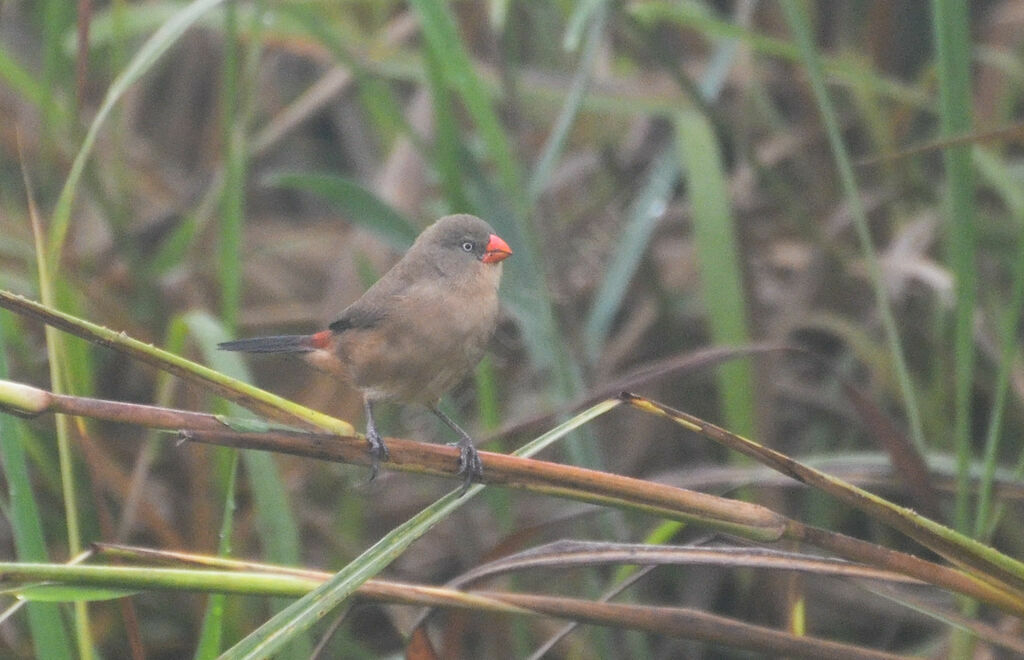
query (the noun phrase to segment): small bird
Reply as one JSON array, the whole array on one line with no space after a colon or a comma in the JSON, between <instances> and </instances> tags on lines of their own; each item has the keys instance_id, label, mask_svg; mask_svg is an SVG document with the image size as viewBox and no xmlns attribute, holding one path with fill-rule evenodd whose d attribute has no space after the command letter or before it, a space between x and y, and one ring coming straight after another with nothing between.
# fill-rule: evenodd
<instances>
[{"instance_id":1,"label":"small bird","mask_svg":"<svg viewBox=\"0 0 1024 660\"><path fill-rule=\"evenodd\" d=\"M470 214L444 216L422 232L404 256L325 330L309 335L290 335L246 338L219 344L219 349L255 353L298 353L314 367L349 382L362 393L366 420L366 437L372 459L371 480L377 475L380 460L390 458L373 419L373 404L383 400L424 404L460 437L459 474L464 475L463 494L474 478L482 477L483 466L470 436L438 408L439 399L479 362L495 329L499 310L498 291L503 261L513 252L485 221Z\"/></svg>"}]
</instances>

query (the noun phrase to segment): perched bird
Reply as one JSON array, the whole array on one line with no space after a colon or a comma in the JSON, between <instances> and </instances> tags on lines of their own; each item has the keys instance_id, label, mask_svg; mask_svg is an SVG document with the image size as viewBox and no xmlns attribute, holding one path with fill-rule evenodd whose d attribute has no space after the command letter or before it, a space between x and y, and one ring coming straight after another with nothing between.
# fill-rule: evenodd
<instances>
[{"instance_id":1,"label":"perched bird","mask_svg":"<svg viewBox=\"0 0 1024 660\"><path fill-rule=\"evenodd\" d=\"M482 463L469 435L437 407L441 396L455 385L479 362L495 329L499 309L498 290L503 261L513 252L485 221L468 214L444 216L422 232L403 257L325 330L309 335L289 335L248 338L219 344L220 349L256 353L297 353L316 368L349 382L362 393L366 418L366 435L372 459L372 478L377 475L379 461L390 458L373 419L373 404L383 400L424 404L460 436L459 474L465 474L463 493L473 479L482 476Z\"/></svg>"}]
</instances>

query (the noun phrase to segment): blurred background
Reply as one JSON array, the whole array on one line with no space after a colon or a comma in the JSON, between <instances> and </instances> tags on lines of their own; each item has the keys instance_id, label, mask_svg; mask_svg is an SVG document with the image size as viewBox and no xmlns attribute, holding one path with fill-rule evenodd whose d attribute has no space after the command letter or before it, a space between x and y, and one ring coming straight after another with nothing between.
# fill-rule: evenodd
<instances>
[{"instance_id":1,"label":"blurred background","mask_svg":"<svg viewBox=\"0 0 1024 660\"><path fill-rule=\"evenodd\" d=\"M487 219L516 252L505 267L503 319L485 361L443 404L488 450L509 452L568 416L589 398L631 389L755 439L934 516L1016 557L1024 554L1020 509L1024 374L1016 354L1021 298L1023 3L983 0L949 11L944 2L847 1L798 4L804 32L778 2L514 2L235 2L210 9L180 35L156 31L188 16L186 3L164 1L0 1L0 287L39 300L38 252L47 253L57 307L226 371L247 369L254 384L355 424L363 425L359 394L287 357L226 358L212 348L226 338L319 330L393 264L418 231L443 214L468 211ZM369 484L366 469L266 454L241 460L232 555L336 571L455 482L387 470ZM82 538L216 554L231 452L173 442L133 426L85 423L72 431ZM739 494L809 522L902 548L906 542L827 498L801 490L664 421L620 408L541 457L721 494ZM560 538L643 542L663 521L506 490L489 489L407 551L386 573L396 579L439 584L488 559ZM675 567L655 570L627 592L626 599L698 608L776 627L787 621L785 584L771 572ZM944 649L949 631L938 623L843 583L807 581L810 632L908 652ZM191 656L205 612L205 596L146 594L131 598L137 622L129 625L117 602L91 605L95 643L110 658L131 653L126 626L136 626L148 658ZM69 340L67 384L77 394L218 412L226 405L112 351ZM46 552L54 562L68 559L65 509L52 419L16 423L7 416L1 429L23 444ZM526 656L558 623L439 612L433 617L448 656ZM585 627L554 648L553 656L734 657L726 650L620 631ZM412 611L360 605L345 620L330 646L337 657L398 652ZM45 387L50 377L42 326L0 311L6 377ZM384 434L442 443L455 439L424 409L381 406ZM267 599L229 598L226 641L238 639L269 615ZM596 597L614 575L611 567L557 573L559 590ZM24 619L0 626L0 643L14 657L33 653ZM900 452L929 464L927 480L890 468ZM551 572L516 575L516 589L551 590ZM0 519L0 555L20 558L9 519ZM831 109L815 96L808 61L822 72ZM710 540L700 529L677 529L673 542ZM32 198L44 225L37 245L27 207ZM998 493L1009 509L992 510L980 493ZM76 156L84 167L69 192Z\"/></svg>"}]
</instances>

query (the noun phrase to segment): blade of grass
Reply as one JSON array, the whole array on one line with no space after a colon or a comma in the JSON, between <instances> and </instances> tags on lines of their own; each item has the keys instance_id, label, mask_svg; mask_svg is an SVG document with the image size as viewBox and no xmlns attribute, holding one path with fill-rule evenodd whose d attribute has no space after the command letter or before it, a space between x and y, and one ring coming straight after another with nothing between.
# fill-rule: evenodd
<instances>
[{"instance_id":1,"label":"blade of grass","mask_svg":"<svg viewBox=\"0 0 1024 660\"><path fill-rule=\"evenodd\" d=\"M214 476L213 483L222 485L221 495L224 501L224 511L219 536L218 557L230 557L232 550L232 538L236 501L237 476L240 452L226 448L217 448L212 468ZM198 660L216 657L222 651L228 595L223 593L212 593L208 598L194 657ZM185 317L178 317L170 326L168 335L180 339L174 343L182 347L188 335L196 335L195 341L208 355L210 347L223 340L208 336L201 322L199 329L191 328ZM235 364L239 371L245 368L243 364ZM222 413L226 406L221 406Z\"/></svg>"},{"instance_id":2,"label":"blade of grass","mask_svg":"<svg viewBox=\"0 0 1024 660\"><path fill-rule=\"evenodd\" d=\"M917 399L893 313L878 257L871 238L866 215L849 156L842 138L836 112L825 86L822 64L812 45L807 19L802 5L794 0L784 0L782 6L787 23L798 45L825 128L840 177L845 198L851 214L877 302L878 311L893 359L913 442L919 452L924 453L927 448Z\"/></svg>"},{"instance_id":3,"label":"blade of grass","mask_svg":"<svg viewBox=\"0 0 1024 660\"><path fill-rule=\"evenodd\" d=\"M586 42L562 108L548 135L528 185L529 205L533 207L550 181L552 173L564 148L566 138L581 108L591 81L604 36L607 14L606 3L602 0L589 0L578 5L573 17L579 22L566 28L567 47L574 48L578 39L577 32L586 26Z\"/></svg>"},{"instance_id":4,"label":"blade of grass","mask_svg":"<svg viewBox=\"0 0 1024 660\"><path fill-rule=\"evenodd\" d=\"M476 386L477 416L482 427L489 432L495 431L501 423L501 417L499 409L498 377L495 370L493 361L489 355L485 356L477 366L474 373L474 382Z\"/></svg>"},{"instance_id":5,"label":"blade of grass","mask_svg":"<svg viewBox=\"0 0 1024 660\"><path fill-rule=\"evenodd\" d=\"M46 104L52 104L55 108L53 112L61 124L66 120L66 113L63 107L53 103L47 93L47 87L44 82L20 64L4 49L0 47L0 77L18 98L35 106L41 112Z\"/></svg>"},{"instance_id":6,"label":"blade of grass","mask_svg":"<svg viewBox=\"0 0 1024 660\"><path fill-rule=\"evenodd\" d=\"M62 499L65 511L66 533L69 555L74 556L80 554L82 545L74 465L70 444L71 432L69 418L64 415L55 415L58 461L60 467ZM53 279L56 268L51 269L46 260L46 246L40 217L36 208L33 188L22 155L21 164L34 242L40 295L44 301L54 304L56 297ZM60 393L68 392L68 376L65 370L68 358L64 337L53 327L47 326L45 332L52 392ZM92 658L92 643L87 604L78 601L74 606L75 639L80 657L84 660Z\"/></svg>"},{"instance_id":7,"label":"blade of grass","mask_svg":"<svg viewBox=\"0 0 1024 660\"><path fill-rule=\"evenodd\" d=\"M630 543L566 540L552 542L498 558L478 566L449 582L447 586L464 588L472 583L515 572L524 572L540 568L563 568L579 566L618 565L617 575L623 580L642 566L663 565L705 565L738 568L745 567L837 577L852 577L877 580L897 584L923 584L918 580L895 571L835 558L789 551L745 546L681 546L668 543L668 538L659 543Z\"/></svg>"},{"instance_id":8,"label":"blade of grass","mask_svg":"<svg viewBox=\"0 0 1024 660\"><path fill-rule=\"evenodd\" d=\"M680 160L684 164L691 203L697 257L700 273L701 287L712 340L715 345L738 346L750 344L748 329L740 251L730 207L730 196L719 148L711 125L705 116L694 110L684 110L676 114L674 123ZM749 360L736 360L720 366L718 381L726 426L744 435L752 435L754 428L753 371Z\"/></svg>"},{"instance_id":9,"label":"blade of grass","mask_svg":"<svg viewBox=\"0 0 1024 660\"><path fill-rule=\"evenodd\" d=\"M847 482L798 462L786 455L681 411L640 396L624 393L625 402L641 410L670 419L681 426L755 459L792 478L829 494L847 504L898 530L934 551L955 565L973 569L975 578L1014 592L1017 598L1024 594L1024 563L978 541Z\"/></svg>"},{"instance_id":10,"label":"blade of grass","mask_svg":"<svg viewBox=\"0 0 1024 660\"><path fill-rule=\"evenodd\" d=\"M718 19L702 4L694 3L648 2L631 4L627 10L639 21L648 24L665 21L696 30L707 37L734 40L743 44L756 53L788 61L799 62L803 58L802 49L785 40L766 36L747 29L735 23ZM886 98L921 109L933 108L934 99L919 88L882 76L858 59L822 58L822 65L830 80L836 80L843 83L863 86Z\"/></svg>"},{"instance_id":11,"label":"blade of grass","mask_svg":"<svg viewBox=\"0 0 1024 660\"><path fill-rule=\"evenodd\" d=\"M20 423L8 415L0 415L0 456L9 499L11 530L18 560L29 562L45 562L49 561L39 508L32 488L23 444L25 439ZM54 604L28 604L27 617L36 656L44 658L69 659L73 657L72 647L69 641L60 609ZM0 314L0 378L6 378L8 374L5 337L10 331L10 314Z\"/></svg>"},{"instance_id":12,"label":"blade of grass","mask_svg":"<svg viewBox=\"0 0 1024 660\"><path fill-rule=\"evenodd\" d=\"M708 102L716 100L727 83L729 74L733 68L742 43L739 39L719 39L714 52L702 77L697 86L701 98ZM756 7L753 3L740 3L734 8L733 22L743 27L750 24ZM698 109L706 112L706 108L702 106Z\"/></svg>"},{"instance_id":13,"label":"blade of grass","mask_svg":"<svg viewBox=\"0 0 1024 660\"><path fill-rule=\"evenodd\" d=\"M229 2L224 5L224 29L221 102L225 171L221 193L219 232L218 238L219 256L217 270L220 288L220 314L231 333L236 328L241 296L241 242L245 208L246 140L245 114L242 108L240 85L240 51L237 3Z\"/></svg>"},{"instance_id":14,"label":"blade of grass","mask_svg":"<svg viewBox=\"0 0 1024 660\"><path fill-rule=\"evenodd\" d=\"M264 556L270 561L284 565L299 565L301 561L299 526L294 514L288 492L281 477L273 453L243 450L239 456L244 463ZM206 362L219 372L242 381L250 381L251 377L241 355L217 350L217 344L230 338L226 328L217 320L202 312L193 312L184 316L182 321L203 354ZM222 530L220 551L226 556L230 553L230 519L234 512L234 492L239 452L231 452L222 479L226 504L223 524L227 531ZM311 641L305 636L298 638L300 648L288 650L294 657L310 657ZM272 607L276 610L284 609L290 602L282 599L272 599ZM238 416L244 413L236 404L229 404L227 414ZM211 603L211 612L223 608L223 603ZM219 631L216 648L218 654L220 650Z\"/></svg>"},{"instance_id":15,"label":"blade of grass","mask_svg":"<svg viewBox=\"0 0 1024 660\"><path fill-rule=\"evenodd\" d=\"M219 571L129 566L9 563L0 563L0 575L13 582L30 582L57 580L67 583L72 583L78 580L93 587L104 586L111 588L216 591L241 594L294 596L306 593L320 582L317 578L292 574L248 573L236 571Z\"/></svg>"},{"instance_id":16,"label":"blade of grass","mask_svg":"<svg viewBox=\"0 0 1024 660\"><path fill-rule=\"evenodd\" d=\"M497 168L503 191L511 203L522 205L520 175L518 166L513 156L513 151L491 102L485 86L477 77L451 15L447 10L446 4L437 0L414 0L410 3L420 17L424 37L442 68L446 81L459 95L480 132L480 136Z\"/></svg>"},{"instance_id":17,"label":"blade of grass","mask_svg":"<svg viewBox=\"0 0 1024 660\"><path fill-rule=\"evenodd\" d=\"M238 660L242 658L260 658L270 656L297 634L307 629L345 600L363 583L378 573L398 557L416 540L475 496L484 487L476 484L460 497L460 489L453 491L390 532L337 573L329 580L270 619L222 656L222 660ZM577 427L603 414L617 406L617 401L609 399L581 413L518 450L514 455L531 456Z\"/></svg>"},{"instance_id":18,"label":"blade of grass","mask_svg":"<svg viewBox=\"0 0 1024 660\"><path fill-rule=\"evenodd\" d=\"M151 430L147 434L142 450L136 455L127 493L124 497L115 539L127 539L134 528L140 508L144 499L144 492L150 482L150 472L166 445L157 438L157 432ZM154 406L167 407L172 403L175 381L170 374L162 372L155 375L154 394L152 399ZM187 336L187 330L178 318L169 324L164 343L171 352L183 352Z\"/></svg>"},{"instance_id":19,"label":"blade of grass","mask_svg":"<svg viewBox=\"0 0 1024 660\"><path fill-rule=\"evenodd\" d=\"M976 288L974 211L974 176L971 157L972 144L952 145L943 151L945 174L948 237L947 256L954 276L956 296L953 345L954 365L954 443L958 457L958 486L955 499L954 524L959 531L968 531L970 527L970 488L968 471L972 452L971 419L970 412L974 365L973 327ZM972 130L971 50L969 5L958 0L933 0L932 9L939 88L939 115L942 137L952 137Z\"/></svg>"},{"instance_id":20,"label":"blade of grass","mask_svg":"<svg viewBox=\"0 0 1024 660\"><path fill-rule=\"evenodd\" d=\"M93 342L113 349L209 389L222 397L235 401L247 408L274 419L284 420L306 426L311 425L345 436L355 436L355 429L351 424L316 411L227 376L209 368L119 333L0 289L0 306L41 320L49 325Z\"/></svg>"},{"instance_id":21,"label":"blade of grass","mask_svg":"<svg viewBox=\"0 0 1024 660\"><path fill-rule=\"evenodd\" d=\"M221 652L224 629L224 623L227 595L223 593L214 593L209 597L194 658L201 660L216 657ZM235 494L239 452L227 450L231 457L223 493L225 502L224 513L219 534L218 557L230 557L232 550L232 538L234 517L236 505Z\"/></svg>"},{"instance_id":22,"label":"blade of grass","mask_svg":"<svg viewBox=\"0 0 1024 660\"><path fill-rule=\"evenodd\" d=\"M461 160L464 149L455 114L456 110L455 96L446 82L444 70L439 54L428 48L423 51L425 72L430 91L435 125L435 137L432 154L432 159L450 208L456 211L471 211L472 207L465 193L463 174L464 170L472 173L473 169L464 169L465 163Z\"/></svg>"},{"instance_id":23,"label":"blade of grass","mask_svg":"<svg viewBox=\"0 0 1024 660\"><path fill-rule=\"evenodd\" d=\"M974 537L985 541L995 520L993 513L994 485L1003 430L1003 422L1012 371L1019 355L1018 331L1021 315L1024 310L1024 241L1018 236L1017 256L1014 262L1012 288L1003 321L1001 356L994 386L983 453L981 478L976 490L978 497L975 514ZM1005 166L997 162L993 155L979 149L974 152L980 175L988 180L1000 193L1013 216L1018 228L1024 227L1024 197L1017 179L1008 175ZM962 457L958 454L958 487L959 491L961 469L959 463ZM969 468L968 479L972 476Z\"/></svg>"},{"instance_id":24,"label":"blade of grass","mask_svg":"<svg viewBox=\"0 0 1024 660\"><path fill-rule=\"evenodd\" d=\"M628 222L611 263L596 295L594 305L585 327L584 342L590 361L595 361L605 340L615 313L620 306L629 282L645 252L648 240L673 190L679 170L677 154L686 152L678 147L666 151L652 166L647 185L640 193L627 212ZM706 102L718 97L725 77L735 57L737 41L731 38L718 45L712 62L699 85L699 93ZM695 111L686 111L687 115L701 116ZM702 162L698 169L704 169Z\"/></svg>"},{"instance_id":25,"label":"blade of grass","mask_svg":"<svg viewBox=\"0 0 1024 660\"><path fill-rule=\"evenodd\" d=\"M277 186L310 192L324 199L344 214L345 218L353 223L367 228L397 250L405 250L412 244L419 232L414 223L360 184L350 179L327 173L278 173L264 177L264 185Z\"/></svg>"},{"instance_id":26,"label":"blade of grass","mask_svg":"<svg viewBox=\"0 0 1024 660\"><path fill-rule=\"evenodd\" d=\"M18 597L28 602L41 603L52 603L84 601L88 602L112 600L132 596L140 592L132 590L77 586L68 586L57 584L40 583L33 585L28 585L18 590Z\"/></svg>"},{"instance_id":27,"label":"blade of grass","mask_svg":"<svg viewBox=\"0 0 1024 660\"><path fill-rule=\"evenodd\" d=\"M481 612L554 617L618 628L635 629L663 635L702 640L732 648L746 649L777 657L834 658L842 660L897 660L903 656L814 637L801 638L769 628L683 608L586 601L576 598L520 593L485 591L467 593L419 585L375 581L363 591L367 599L410 604L439 604ZM249 594L272 593L297 595L307 591L323 578L282 573L247 572L113 566L0 565L0 571L19 581L46 579L85 586L83 593L96 593L97 585L142 584L169 590L226 590Z\"/></svg>"},{"instance_id":28,"label":"blade of grass","mask_svg":"<svg viewBox=\"0 0 1024 660\"><path fill-rule=\"evenodd\" d=\"M598 12L606 8L606 0L582 0L576 3L566 22L563 38L562 46L565 51L570 52L576 51L588 30L588 23ZM589 25L594 25L591 21Z\"/></svg>"},{"instance_id":29,"label":"blade of grass","mask_svg":"<svg viewBox=\"0 0 1024 660\"><path fill-rule=\"evenodd\" d=\"M91 124L75 157L53 213L47 244L46 260L50 269L55 273L63 249L70 223L72 206L79 182L98 135L113 107L133 84L150 69L153 65L181 36L185 31L206 12L225 0L194 0L177 12L154 33L142 46L128 65L111 84Z\"/></svg>"},{"instance_id":30,"label":"blade of grass","mask_svg":"<svg viewBox=\"0 0 1024 660\"><path fill-rule=\"evenodd\" d=\"M153 256L139 264L143 276L147 277L150 281L156 280L175 268L179 268L184 261L187 253L191 247L199 229L199 212L191 211L185 214L180 223L176 225L167 238L163 240Z\"/></svg>"},{"instance_id":31,"label":"blade of grass","mask_svg":"<svg viewBox=\"0 0 1024 660\"><path fill-rule=\"evenodd\" d=\"M70 3L59 0L42 0L42 25L43 29L42 50L43 67L42 72L43 91L45 100L42 106L43 118L47 134L56 135L58 103L54 91L62 89L73 89L71 85L63 84L71 81L72 69L69 60L64 57L61 47L61 35L75 24L75 11Z\"/></svg>"},{"instance_id":32,"label":"blade of grass","mask_svg":"<svg viewBox=\"0 0 1024 660\"><path fill-rule=\"evenodd\" d=\"M658 221L663 215L679 176L679 168L675 150L670 147L656 158L650 168L643 186L626 211L626 223L623 228L615 251L598 288L584 327L584 344L588 359L594 364L598 361L614 319L629 289L629 285L647 251L648 243Z\"/></svg>"},{"instance_id":33,"label":"blade of grass","mask_svg":"<svg viewBox=\"0 0 1024 660\"><path fill-rule=\"evenodd\" d=\"M364 56L353 51L355 46L347 31L339 31L337 22L325 22L319 7L294 4L276 4L269 13L274 15L273 25L274 35L278 34L279 17L294 20L296 27L294 33L297 38L304 40L311 37L324 46L351 77L367 116L376 129L383 145L387 145L399 134L407 135L416 147L423 147L419 137L414 133L403 110L403 105L389 81L369 71ZM405 41L406 30L390 30L396 23L404 22L403 15L397 15L382 31L386 35L384 39L372 39L369 43L361 44L363 51L391 50ZM259 135L281 134L272 126L288 123L289 109L285 109ZM302 99L309 96L318 86L314 85L292 103L292 107L302 106ZM259 154L270 141L258 137L254 142L254 150Z\"/></svg>"},{"instance_id":34,"label":"blade of grass","mask_svg":"<svg viewBox=\"0 0 1024 660\"><path fill-rule=\"evenodd\" d=\"M291 507L287 490L280 476L272 454L264 452L246 451L243 455L252 493L264 551L269 560L280 564L297 565L300 561L300 546L298 525ZM216 344L229 338L225 328L216 320L204 313L194 312L185 316L183 320L203 354L206 361L218 371L239 380L249 380L249 374L239 354L216 350ZM238 408L227 412L236 416L244 413Z\"/></svg>"}]
</instances>

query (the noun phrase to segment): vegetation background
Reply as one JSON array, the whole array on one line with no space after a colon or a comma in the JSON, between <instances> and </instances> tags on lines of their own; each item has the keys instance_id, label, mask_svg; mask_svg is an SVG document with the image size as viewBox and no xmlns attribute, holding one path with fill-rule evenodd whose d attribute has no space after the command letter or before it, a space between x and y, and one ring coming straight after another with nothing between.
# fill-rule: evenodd
<instances>
[{"instance_id":1,"label":"vegetation background","mask_svg":"<svg viewBox=\"0 0 1024 660\"><path fill-rule=\"evenodd\" d=\"M1024 163L1021 159L1024 9L1020 2L755 2L281 1L220 2L8 0L0 3L0 287L63 310L237 375L246 366L212 349L223 338L319 329L391 265L420 229L447 212L471 212L486 218L516 251L506 265L503 320L485 363L444 403L491 451L509 452L573 413L588 396L628 387L783 451L920 511L1015 557L1023 557L1024 369L1017 353L1024 273ZM228 539L232 556L333 571L453 487L453 481L386 470L371 484L364 468L268 454L246 454L237 468L234 450L176 443L133 425L65 424L0 415L5 490L0 555L25 561L64 561L93 539L216 555ZM755 501L810 523L929 556L879 523L656 418L623 407L585 426L542 458ZM88 634L69 605L36 604L0 625L0 655L51 657L95 648L104 657L206 657L242 638L281 605L263 597L153 592L89 605ZM715 545L722 537L694 527L510 489L489 488L400 554L387 577L438 585L488 560L558 539ZM986 649L908 603L830 577L801 582L807 633L892 652L968 656ZM649 571L620 597L628 602L684 606L782 629L794 620L793 586L784 572L724 564L676 565ZM60 380L74 394L227 413L226 404L115 352L69 339ZM431 618L443 657L527 657L562 625L549 619L441 612ZM586 626L555 645L552 657L737 657L744 652L662 635ZM268 357L247 361L252 383L362 427L358 395L294 361ZM415 611L362 603L351 610L327 643L325 657L375 656L403 650ZM0 311L0 375L46 388L54 377L41 325ZM491 583L595 599L624 575L619 567L532 569ZM425 411L394 407L380 421L389 435L439 442L452 439ZM1020 633L1020 620L940 594L934 602L1008 634ZM907 454L928 464L928 478L891 466ZM225 608L216 635L210 636L209 602ZM69 534L68 506L77 510L75 541ZM28 202L46 225L34 234ZM725 361L755 341L763 350ZM766 347L801 346L818 357Z\"/></svg>"}]
</instances>

